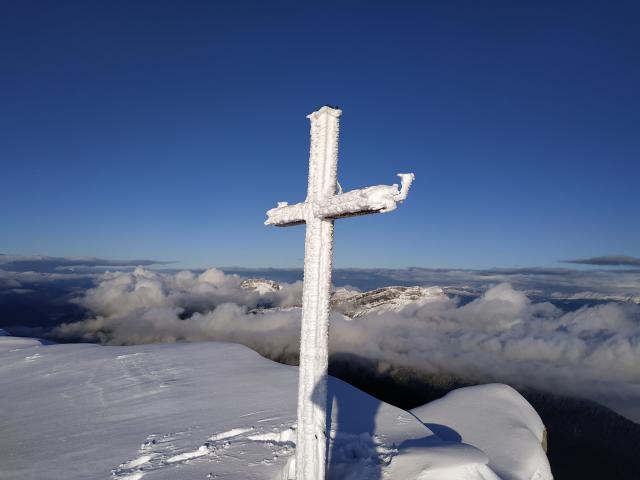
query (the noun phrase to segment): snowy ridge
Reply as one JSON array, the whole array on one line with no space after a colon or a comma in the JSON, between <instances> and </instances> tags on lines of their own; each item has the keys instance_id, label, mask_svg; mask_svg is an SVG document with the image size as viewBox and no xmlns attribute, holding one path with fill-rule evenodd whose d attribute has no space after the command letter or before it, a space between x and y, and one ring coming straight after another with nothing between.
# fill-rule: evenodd
<instances>
[{"instance_id":1,"label":"snowy ridge","mask_svg":"<svg viewBox=\"0 0 640 480\"><path fill-rule=\"evenodd\" d=\"M341 288L335 292L332 301L332 307L347 316L353 318L372 313L381 313L389 311L399 311L411 304L419 305L430 302L448 298L441 287L420 287L390 286L362 293L352 292Z\"/></svg>"},{"instance_id":2,"label":"snowy ridge","mask_svg":"<svg viewBox=\"0 0 640 480\"><path fill-rule=\"evenodd\" d=\"M452 295L456 292L449 292L440 287L400 286L392 286L375 289L371 291L363 292L341 287L332 290L330 304L331 308L350 318L356 318L371 313L397 312L410 305L421 305L429 302L448 298L448 294ZM242 282L241 286L246 289L258 292L261 296L281 290L282 286L276 281L264 279L247 279ZM296 307L289 306L287 307L271 307L278 310L289 310ZM260 307L254 311L267 311L270 307Z\"/></svg>"},{"instance_id":3,"label":"snowy ridge","mask_svg":"<svg viewBox=\"0 0 640 480\"><path fill-rule=\"evenodd\" d=\"M87 480L111 478L119 480L164 480L180 478L223 478L229 480L289 478L296 445L296 398L298 369L268 361L245 347L218 342L111 347L82 344L42 345L34 340L2 336L0 340L0 382L3 386L3 407L0 413L0 462L3 480L42 478L49 480ZM328 391L331 416L328 479L477 480L499 479L492 466L492 455L475 444L443 440L436 430L417 420L414 415L380 401L336 379L330 377ZM506 452L519 425L540 425L534 411L525 409L493 425L496 445ZM446 397L438 407L452 417L478 403L472 392L448 409ZM542 473L548 466L545 456L534 457ZM530 452L519 449L517 454L528 457ZM506 478L532 479L518 475ZM551 479L543 475L535 479Z\"/></svg>"},{"instance_id":4,"label":"snowy ridge","mask_svg":"<svg viewBox=\"0 0 640 480\"><path fill-rule=\"evenodd\" d=\"M278 291L282 289L282 286L278 282L271 280L260 278L251 278L242 281L240 286L245 289L258 292L261 295Z\"/></svg>"}]
</instances>

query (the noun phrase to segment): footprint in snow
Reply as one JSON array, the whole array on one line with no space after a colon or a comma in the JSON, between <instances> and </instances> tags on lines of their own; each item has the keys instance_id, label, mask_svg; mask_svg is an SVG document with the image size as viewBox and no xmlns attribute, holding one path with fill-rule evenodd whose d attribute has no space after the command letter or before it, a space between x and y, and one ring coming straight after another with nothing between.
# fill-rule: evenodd
<instances>
[{"instance_id":1,"label":"footprint in snow","mask_svg":"<svg viewBox=\"0 0 640 480\"><path fill-rule=\"evenodd\" d=\"M249 465L265 464L269 465L277 461L279 457L292 455L295 448L295 428L287 428L281 431L270 431L258 430L254 427L241 427L214 434L196 448L191 449L178 447L176 443L184 443L185 438L191 436L191 431L168 434L151 434L141 446L134 459L124 462L112 471L112 475L119 480L139 480L145 475L157 470L195 461L202 461L221 458L226 456L226 450L232 447L241 449L236 453L243 454L247 446L251 444L257 444L267 449L269 453L258 461L249 462Z\"/></svg>"}]
</instances>

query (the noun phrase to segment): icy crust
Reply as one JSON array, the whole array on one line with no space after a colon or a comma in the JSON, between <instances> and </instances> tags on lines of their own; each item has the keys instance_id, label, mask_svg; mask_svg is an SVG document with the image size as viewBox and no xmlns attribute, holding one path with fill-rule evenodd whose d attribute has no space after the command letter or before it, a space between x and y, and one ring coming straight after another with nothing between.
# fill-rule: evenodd
<instances>
[{"instance_id":1,"label":"icy crust","mask_svg":"<svg viewBox=\"0 0 640 480\"><path fill-rule=\"evenodd\" d=\"M2 401L0 412L0 462L3 480L33 479L62 480L125 479L166 480L180 478L223 478L229 480L288 478L296 445L296 399L298 369L268 361L243 346L216 342L115 347L81 344L36 345L15 348L15 338L2 335L0 343L12 348L0 348L0 378ZM338 380L329 377L328 396L331 413L327 479L341 479L496 479L486 454L474 446L443 440L411 414L382 402ZM496 438L507 451L512 440L502 432L496 432ZM452 418L461 412L450 412Z\"/></svg>"},{"instance_id":2,"label":"icy crust","mask_svg":"<svg viewBox=\"0 0 640 480\"><path fill-rule=\"evenodd\" d=\"M545 428L535 409L514 389L504 384L489 384L457 389L442 398L412 410L413 414L422 421L444 440L463 442L474 446L484 451L489 456L489 467L505 480L549 480L553 478L545 452L546 446L546 437Z\"/></svg>"},{"instance_id":3,"label":"icy crust","mask_svg":"<svg viewBox=\"0 0 640 480\"><path fill-rule=\"evenodd\" d=\"M395 210L398 204L403 202L406 198L411 185L415 177L413 173L397 175L401 178L401 188L397 184L389 185L378 185L330 196L317 202L309 203L305 202L290 205L286 202L279 202L277 207L267 211L266 225L284 226L304 223L311 215L316 218L331 219L373 213L385 213Z\"/></svg>"}]
</instances>

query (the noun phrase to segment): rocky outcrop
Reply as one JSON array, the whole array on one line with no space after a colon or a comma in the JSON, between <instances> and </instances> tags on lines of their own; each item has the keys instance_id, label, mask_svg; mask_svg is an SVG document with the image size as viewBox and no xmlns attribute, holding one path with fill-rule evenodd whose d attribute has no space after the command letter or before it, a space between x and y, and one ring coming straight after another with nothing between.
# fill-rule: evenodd
<instances>
[{"instance_id":1,"label":"rocky outcrop","mask_svg":"<svg viewBox=\"0 0 640 480\"><path fill-rule=\"evenodd\" d=\"M248 290L257 291L260 295L264 294L274 292L282 289L282 286L277 282L272 280L264 279L253 279L247 279L242 282L241 287Z\"/></svg>"},{"instance_id":2,"label":"rocky outcrop","mask_svg":"<svg viewBox=\"0 0 640 480\"><path fill-rule=\"evenodd\" d=\"M389 311L400 311L408 305L413 303L422 304L441 299L448 298L441 287L423 287L389 286L366 292L360 293L343 289L337 289L332 298L331 307L351 318L356 318L366 314L375 313L381 313Z\"/></svg>"}]
</instances>

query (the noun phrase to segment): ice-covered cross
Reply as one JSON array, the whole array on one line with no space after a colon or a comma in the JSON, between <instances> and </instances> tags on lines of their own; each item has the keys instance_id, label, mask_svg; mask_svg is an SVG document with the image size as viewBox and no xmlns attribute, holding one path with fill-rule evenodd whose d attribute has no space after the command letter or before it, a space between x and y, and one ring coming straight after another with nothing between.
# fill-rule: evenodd
<instances>
[{"instance_id":1,"label":"ice-covered cross","mask_svg":"<svg viewBox=\"0 0 640 480\"><path fill-rule=\"evenodd\" d=\"M335 108L325 106L307 116L311 122L311 139L307 197L304 202L291 205L280 201L277 207L268 211L265 225L288 226L306 223L304 270L298 399L296 456L296 480L324 480L326 457L326 420L328 352L328 336L334 219L338 218L391 211L405 199L414 177L413 173L401 174L401 189L396 185L379 185L337 194L337 173L339 118L342 112Z\"/></svg>"}]
</instances>

